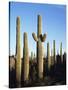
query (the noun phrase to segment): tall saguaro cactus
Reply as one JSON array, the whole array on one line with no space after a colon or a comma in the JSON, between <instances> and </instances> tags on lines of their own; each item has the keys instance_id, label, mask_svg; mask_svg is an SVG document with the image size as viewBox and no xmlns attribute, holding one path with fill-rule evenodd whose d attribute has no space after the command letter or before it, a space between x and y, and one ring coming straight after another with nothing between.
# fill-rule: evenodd
<instances>
[{"instance_id":1,"label":"tall saguaro cactus","mask_svg":"<svg viewBox=\"0 0 68 90\"><path fill-rule=\"evenodd\" d=\"M53 40L53 57L54 65L56 62L56 55L55 44L55 40Z\"/></svg>"},{"instance_id":2,"label":"tall saguaro cactus","mask_svg":"<svg viewBox=\"0 0 68 90\"><path fill-rule=\"evenodd\" d=\"M28 44L27 33L25 31L24 36L24 44L23 51L23 55L24 67L24 81L28 81L29 77L29 57L28 48Z\"/></svg>"},{"instance_id":3,"label":"tall saguaro cactus","mask_svg":"<svg viewBox=\"0 0 68 90\"><path fill-rule=\"evenodd\" d=\"M17 87L20 87L21 83L21 58L20 45L20 17L17 17L16 24L16 79Z\"/></svg>"},{"instance_id":4,"label":"tall saguaro cactus","mask_svg":"<svg viewBox=\"0 0 68 90\"><path fill-rule=\"evenodd\" d=\"M62 51L62 41L60 44L60 53L61 61L63 64L63 60Z\"/></svg>"},{"instance_id":5,"label":"tall saguaro cactus","mask_svg":"<svg viewBox=\"0 0 68 90\"><path fill-rule=\"evenodd\" d=\"M47 54L48 66L49 71L50 70L51 64L50 54L50 50L49 41L47 44Z\"/></svg>"},{"instance_id":6,"label":"tall saguaro cactus","mask_svg":"<svg viewBox=\"0 0 68 90\"><path fill-rule=\"evenodd\" d=\"M41 25L42 27L41 22L41 17L42 16L38 15L38 22L37 27L38 31L37 32L37 37L35 33L32 33L32 35L37 44L37 64L38 74L38 78L41 79L43 78L43 55L42 42L44 42L46 38L46 34L42 35L42 30Z\"/></svg>"}]
</instances>

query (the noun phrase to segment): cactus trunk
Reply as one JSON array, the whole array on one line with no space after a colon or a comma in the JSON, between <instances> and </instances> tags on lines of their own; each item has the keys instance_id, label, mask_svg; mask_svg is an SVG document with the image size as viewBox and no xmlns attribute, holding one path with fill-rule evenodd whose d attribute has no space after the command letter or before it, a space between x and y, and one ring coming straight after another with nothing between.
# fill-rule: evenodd
<instances>
[{"instance_id":1,"label":"cactus trunk","mask_svg":"<svg viewBox=\"0 0 68 90\"><path fill-rule=\"evenodd\" d=\"M38 76L39 78L43 78L43 58L42 51L43 53L42 48L42 42L39 40L37 43L37 58L38 70Z\"/></svg>"},{"instance_id":2,"label":"cactus trunk","mask_svg":"<svg viewBox=\"0 0 68 90\"><path fill-rule=\"evenodd\" d=\"M34 59L33 52L31 52L31 60L33 60Z\"/></svg>"},{"instance_id":3,"label":"cactus trunk","mask_svg":"<svg viewBox=\"0 0 68 90\"><path fill-rule=\"evenodd\" d=\"M20 45L20 17L17 17L16 24L16 77L17 87L20 87L21 83L21 58Z\"/></svg>"},{"instance_id":4,"label":"cactus trunk","mask_svg":"<svg viewBox=\"0 0 68 90\"><path fill-rule=\"evenodd\" d=\"M41 16L38 15L38 28L37 26L38 30L37 35L38 39L37 46L37 57L38 69L38 76L39 78L43 78L43 61L42 48L42 43L40 39L40 36L42 32L41 27Z\"/></svg>"},{"instance_id":5,"label":"cactus trunk","mask_svg":"<svg viewBox=\"0 0 68 90\"><path fill-rule=\"evenodd\" d=\"M55 44L55 40L53 40L53 59L54 65L56 62L56 55Z\"/></svg>"},{"instance_id":6,"label":"cactus trunk","mask_svg":"<svg viewBox=\"0 0 68 90\"><path fill-rule=\"evenodd\" d=\"M28 46L27 33L25 31L24 36L24 44L23 51L23 55L24 67L24 81L28 81L29 79L29 59Z\"/></svg>"},{"instance_id":7,"label":"cactus trunk","mask_svg":"<svg viewBox=\"0 0 68 90\"><path fill-rule=\"evenodd\" d=\"M48 66L48 70L50 70L51 64L50 53L49 41L47 44L47 54Z\"/></svg>"},{"instance_id":8,"label":"cactus trunk","mask_svg":"<svg viewBox=\"0 0 68 90\"><path fill-rule=\"evenodd\" d=\"M53 55L53 51L51 49L51 66L55 65L54 64Z\"/></svg>"},{"instance_id":9,"label":"cactus trunk","mask_svg":"<svg viewBox=\"0 0 68 90\"><path fill-rule=\"evenodd\" d=\"M63 64L63 60L62 51L62 41L60 44L60 53L61 61Z\"/></svg>"}]
</instances>

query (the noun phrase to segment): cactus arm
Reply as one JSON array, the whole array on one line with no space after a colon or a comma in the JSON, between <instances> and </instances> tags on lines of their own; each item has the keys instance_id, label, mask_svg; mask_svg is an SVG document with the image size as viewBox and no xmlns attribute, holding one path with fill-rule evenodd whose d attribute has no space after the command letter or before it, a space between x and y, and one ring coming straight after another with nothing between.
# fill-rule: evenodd
<instances>
[{"instance_id":1,"label":"cactus arm","mask_svg":"<svg viewBox=\"0 0 68 90\"><path fill-rule=\"evenodd\" d=\"M41 33L40 38L42 42L44 42L46 38L46 34L42 35Z\"/></svg>"},{"instance_id":2,"label":"cactus arm","mask_svg":"<svg viewBox=\"0 0 68 90\"><path fill-rule=\"evenodd\" d=\"M37 43L38 39L35 33L32 33L32 35L35 41L36 41Z\"/></svg>"}]
</instances>

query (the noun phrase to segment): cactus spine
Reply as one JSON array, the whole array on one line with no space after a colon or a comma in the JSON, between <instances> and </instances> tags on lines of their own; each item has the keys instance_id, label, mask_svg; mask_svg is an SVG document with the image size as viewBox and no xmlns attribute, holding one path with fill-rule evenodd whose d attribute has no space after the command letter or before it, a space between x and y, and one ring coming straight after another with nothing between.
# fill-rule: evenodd
<instances>
[{"instance_id":1,"label":"cactus spine","mask_svg":"<svg viewBox=\"0 0 68 90\"><path fill-rule=\"evenodd\" d=\"M24 67L24 81L28 81L29 77L29 58L28 47L28 43L27 34L28 33L24 32L24 44L23 51L23 55Z\"/></svg>"},{"instance_id":2,"label":"cactus spine","mask_svg":"<svg viewBox=\"0 0 68 90\"><path fill-rule=\"evenodd\" d=\"M63 64L63 60L62 51L62 41L60 44L60 53L61 61Z\"/></svg>"},{"instance_id":3,"label":"cactus spine","mask_svg":"<svg viewBox=\"0 0 68 90\"><path fill-rule=\"evenodd\" d=\"M20 87L21 83L21 58L20 45L20 17L17 17L16 24L16 77L17 87Z\"/></svg>"},{"instance_id":4,"label":"cactus spine","mask_svg":"<svg viewBox=\"0 0 68 90\"><path fill-rule=\"evenodd\" d=\"M50 54L50 50L49 41L47 44L47 54L48 66L48 70L50 70L51 64Z\"/></svg>"},{"instance_id":5,"label":"cactus spine","mask_svg":"<svg viewBox=\"0 0 68 90\"><path fill-rule=\"evenodd\" d=\"M55 40L53 40L53 57L54 65L56 62L56 55L55 44Z\"/></svg>"},{"instance_id":6,"label":"cactus spine","mask_svg":"<svg viewBox=\"0 0 68 90\"><path fill-rule=\"evenodd\" d=\"M41 16L39 14L38 17L38 25L37 23L38 28L37 26L38 31L37 32L37 37L35 33L32 33L32 35L34 39L37 43L37 60L38 68L37 66L38 72L38 78L41 79L43 78L43 55L42 42L44 42L46 38L46 34L42 35L41 20Z\"/></svg>"}]
</instances>

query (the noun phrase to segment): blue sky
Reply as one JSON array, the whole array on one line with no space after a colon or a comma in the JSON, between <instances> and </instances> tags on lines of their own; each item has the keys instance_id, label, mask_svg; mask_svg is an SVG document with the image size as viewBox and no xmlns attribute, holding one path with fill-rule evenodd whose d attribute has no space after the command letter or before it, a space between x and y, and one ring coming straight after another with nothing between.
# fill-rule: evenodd
<instances>
[{"instance_id":1,"label":"blue sky","mask_svg":"<svg viewBox=\"0 0 68 90\"><path fill-rule=\"evenodd\" d=\"M42 34L47 33L47 37L45 42L44 45L44 52L48 51L47 50L47 43L49 40L50 46L50 51L53 47L52 48L53 44L53 40L57 41L56 42L56 52L59 51L60 43L61 42L62 42L63 52L66 51L66 6L64 5L57 5L53 4L55 5L49 4L38 4L18 2L11 2L10 5L10 52L11 56L13 53L15 56L16 42L16 17L19 16L20 16L21 26L20 24L21 30L20 28L21 34L21 54L22 56L23 46L23 33L26 32L28 33L28 40L29 54L32 51L36 53L36 43L33 38L32 36L32 32L35 32L37 35L37 16L38 14L41 15L42 19Z\"/></svg>"}]
</instances>

